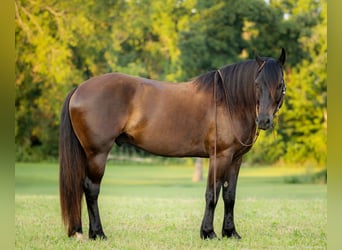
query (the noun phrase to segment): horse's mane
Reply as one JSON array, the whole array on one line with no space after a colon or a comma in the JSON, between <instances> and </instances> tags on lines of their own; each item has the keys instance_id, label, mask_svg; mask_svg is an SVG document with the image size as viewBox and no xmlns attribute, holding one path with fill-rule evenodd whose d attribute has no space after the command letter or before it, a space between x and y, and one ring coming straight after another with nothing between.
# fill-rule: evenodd
<instances>
[{"instance_id":1,"label":"horse's mane","mask_svg":"<svg viewBox=\"0 0 342 250\"><path fill-rule=\"evenodd\" d=\"M258 73L259 66L256 60L247 60L242 62L225 66L219 69L201 75L195 78L194 82L197 86L197 90L210 91L213 93L213 84L216 83L217 91L217 101L218 105L228 105L229 112L233 118L235 117L246 118L246 115L256 115L256 108L255 79ZM276 91L272 90L275 88L274 83L279 81L275 78L279 76L279 64L272 58L262 58L267 61L264 66L264 73L265 79L269 79L265 83L267 84L267 88L273 93Z\"/></svg>"}]
</instances>

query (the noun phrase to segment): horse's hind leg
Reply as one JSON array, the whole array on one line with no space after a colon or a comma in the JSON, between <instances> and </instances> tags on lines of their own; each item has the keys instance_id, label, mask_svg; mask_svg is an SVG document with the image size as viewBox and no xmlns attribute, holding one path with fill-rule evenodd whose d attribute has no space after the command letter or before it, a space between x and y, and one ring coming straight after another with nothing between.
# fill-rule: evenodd
<instances>
[{"instance_id":1,"label":"horse's hind leg","mask_svg":"<svg viewBox=\"0 0 342 250\"><path fill-rule=\"evenodd\" d=\"M86 177L84 181L84 189L86 200L88 212L89 220L89 239L95 239L98 237L102 239L107 239L103 231L99 213L98 202L98 198L100 190L101 179L102 179L104 173L105 165L108 153L99 153L88 157L89 163L88 170L86 173Z\"/></svg>"}]
</instances>

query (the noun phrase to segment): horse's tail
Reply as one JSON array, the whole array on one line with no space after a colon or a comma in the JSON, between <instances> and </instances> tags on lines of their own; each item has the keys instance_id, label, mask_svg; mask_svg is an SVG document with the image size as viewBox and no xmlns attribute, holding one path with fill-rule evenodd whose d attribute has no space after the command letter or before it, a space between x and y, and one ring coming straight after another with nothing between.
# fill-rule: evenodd
<instances>
[{"instance_id":1,"label":"horse's tail","mask_svg":"<svg viewBox=\"0 0 342 250\"><path fill-rule=\"evenodd\" d=\"M60 163L59 178L60 200L62 220L68 231L68 237L73 235L81 230L81 213L83 192L83 183L85 176L86 164L86 157L83 149L78 139L75 134L71 123L69 111L69 102L71 97L75 90L74 89L67 97L62 108L59 141L59 165Z\"/></svg>"}]
</instances>

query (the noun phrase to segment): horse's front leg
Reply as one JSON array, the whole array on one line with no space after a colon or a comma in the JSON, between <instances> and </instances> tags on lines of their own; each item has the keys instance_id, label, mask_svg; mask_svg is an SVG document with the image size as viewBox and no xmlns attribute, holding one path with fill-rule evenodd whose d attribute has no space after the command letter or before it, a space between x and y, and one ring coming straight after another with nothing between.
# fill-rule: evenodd
<instances>
[{"instance_id":1,"label":"horse's front leg","mask_svg":"<svg viewBox=\"0 0 342 250\"><path fill-rule=\"evenodd\" d=\"M233 237L239 239L242 237L236 232L234 221L234 212L235 198L237 181L240 167L241 163L241 158L237 160L234 160L230 166L226 170L224 177L222 186L223 190L222 195L224 203L224 218L222 230L222 237Z\"/></svg>"},{"instance_id":2,"label":"horse's front leg","mask_svg":"<svg viewBox=\"0 0 342 250\"><path fill-rule=\"evenodd\" d=\"M200 233L200 237L203 239L213 239L217 237L216 233L214 231L213 222L214 218L214 214L217 202L217 198L215 202L214 197L214 192L213 181L210 173L210 169L209 172L206 191L205 195L206 205L204 215L202 222ZM221 183L217 181L216 186L216 197L220 196L219 195L221 187Z\"/></svg>"},{"instance_id":3,"label":"horse's front leg","mask_svg":"<svg viewBox=\"0 0 342 250\"><path fill-rule=\"evenodd\" d=\"M229 160L229 157L227 157L222 154L222 155L217 156L216 163L216 172L214 175L214 160L212 156L210 159L209 172L208 174L206 191L205 196L206 203L204 215L200 231L200 235L202 239L212 239L217 237L217 236L214 230L213 223L215 210L220 192L222 184L222 179L224 172L222 171L227 165L227 160ZM214 194L214 182L216 186L216 201ZM214 176L216 178L214 181Z\"/></svg>"}]
</instances>

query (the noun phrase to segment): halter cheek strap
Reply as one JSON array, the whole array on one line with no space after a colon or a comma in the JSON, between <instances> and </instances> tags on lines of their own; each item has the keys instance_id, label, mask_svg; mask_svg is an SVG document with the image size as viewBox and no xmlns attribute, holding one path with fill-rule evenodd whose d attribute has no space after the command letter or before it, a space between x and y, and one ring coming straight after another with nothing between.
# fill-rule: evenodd
<instances>
[{"instance_id":1,"label":"halter cheek strap","mask_svg":"<svg viewBox=\"0 0 342 250\"><path fill-rule=\"evenodd\" d=\"M284 97L286 93L286 87L285 82L283 85L281 98L280 99L274 112L274 114L279 110L282 105Z\"/></svg>"}]
</instances>

